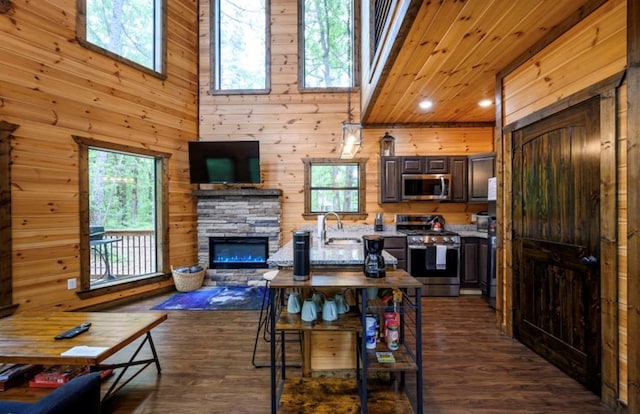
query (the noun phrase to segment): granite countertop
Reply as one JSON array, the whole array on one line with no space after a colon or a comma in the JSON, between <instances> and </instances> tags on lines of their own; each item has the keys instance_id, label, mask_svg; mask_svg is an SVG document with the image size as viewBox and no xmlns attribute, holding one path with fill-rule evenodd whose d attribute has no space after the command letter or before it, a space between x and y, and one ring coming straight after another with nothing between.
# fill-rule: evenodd
<instances>
[{"instance_id":1,"label":"granite countertop","mask_svg":"<svg viewBox=\"0 0 640 414\"><path fill-rule=\"evenodd\" d=\"M316 235L316 228L304 227L299 230L307 230L311 232L311 245L310 256L311 266L334 265L364 265L364 251L362 243L345 245L322 245ZM395 229L378 232L373 232L373 226L345 226L343 230L338 230L333 226L327 226L327 238L335 237L342 238L360 238L364 235L378 235L386 237L399 236L405 236L404 234L396 232ZM275 265L284 267L293 266L293 241L291 240L267 259L267 263L271 265ZM397 259L385 251L383 251L383 256L386 265L397 265Z\"/></svg>"}]
</instances>

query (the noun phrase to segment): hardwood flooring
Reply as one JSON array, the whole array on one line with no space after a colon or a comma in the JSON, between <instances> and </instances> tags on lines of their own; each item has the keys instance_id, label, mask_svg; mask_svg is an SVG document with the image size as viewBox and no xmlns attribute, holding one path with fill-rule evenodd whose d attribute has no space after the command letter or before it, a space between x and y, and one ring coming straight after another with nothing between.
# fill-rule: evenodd
<instances>
[{"instance_id":1,"label":"hardwood flooring","mask_svg":"<svg viewBox=\"0 0 640 414\"><path fill-rule=\"evenodd\" d=\"M614 413L599 403L599 398L519 343L501 334L494 325L492 311L480 297L466 296L458 298L425 298L423 310L424 366L424 412L438 414L479 413L570 413L583 414ZM103 414L146 413L248 413L257 414L270 412L269 388L270 384L269 369L252 367L251 356L259 311L169 311L168 320L153 330L152 334L162 365L162 375L157 375L155 369L149 368L119 391L114 398L103 407ZM122 312L144 312L165 299L164 295L107 310ZM0 392L0 399L28 399L29 388ZM268 346L262 343L258 357L265 362L268 358Z\"/></svg>"}]
</instances>

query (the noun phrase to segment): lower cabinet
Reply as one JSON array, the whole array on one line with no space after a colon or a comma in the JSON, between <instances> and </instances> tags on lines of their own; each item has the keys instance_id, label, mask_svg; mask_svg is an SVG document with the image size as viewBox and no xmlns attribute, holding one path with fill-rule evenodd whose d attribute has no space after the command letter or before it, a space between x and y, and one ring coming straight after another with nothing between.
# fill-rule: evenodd
<instances>
[{"instance_id":1,"label":"lower cabinet","mask_svg":"<svg viewBox=\"0 0 640 414\"><path fill-rule=\"evenodd\" d=\"M392 236L390 237L384 237L384 248L388 253L392 255L398 260L397 269L407 270L407 259L406 236Z\"/></svg>"},{"instance_id":2,"label":"lower cabinet","mask_svg":"<svg viewBox=\"0 0 640 414\"><path fill-rule=\"evenodd\" d=\"M487 239L478 237L463 237L461 240L461 272L460 276L461 288L477 289L481 288L481 281L486 280L488 252L488 244Z\"/></svg>"}]
</instances>

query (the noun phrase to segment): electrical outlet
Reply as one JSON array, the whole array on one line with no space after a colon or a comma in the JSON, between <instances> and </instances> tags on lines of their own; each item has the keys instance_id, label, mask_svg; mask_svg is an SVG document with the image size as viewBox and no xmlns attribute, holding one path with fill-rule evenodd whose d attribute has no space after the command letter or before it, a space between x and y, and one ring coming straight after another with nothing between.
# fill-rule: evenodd
<instances>
[{"instance_id":1,"label":"electrical outlet","mask_svg":"<svg viewBox=\"0 0 640 414\"><path fill-rule=\"evenodd\" d=\"M471 217L471 219L472 223L478 222L477 221L477 216L476 214L472 214Z\"/></svg>"},{"instance_id":2,"label":"electrical outlet","mask_svg":"<svg viewBox=\"0 0 640 414\"><path fill-rule=\"evenodd\" d=\"M77 288L77 285L76 278L69 278L71 279L67 279L67 289L69 290L73 290Z\"/></svg>"}]
</instances>

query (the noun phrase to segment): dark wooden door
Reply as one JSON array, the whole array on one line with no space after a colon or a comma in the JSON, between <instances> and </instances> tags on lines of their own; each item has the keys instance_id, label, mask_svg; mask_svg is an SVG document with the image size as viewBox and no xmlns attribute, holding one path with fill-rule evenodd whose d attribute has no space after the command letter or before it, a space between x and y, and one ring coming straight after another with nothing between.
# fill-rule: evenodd
<instances>
[{"instance_id":1,"label":"dark wooden door","mask_svg":"<svg viewBox=\"0 0 640 414\"><path fill-rule=\"evenodd\" d=\"M599 99L593 99L514 132L513 175L514 209L514 333L519 340L599 395L601 362L599 242L600 234L600 174Z\"/></svg>"}]
</instances>

